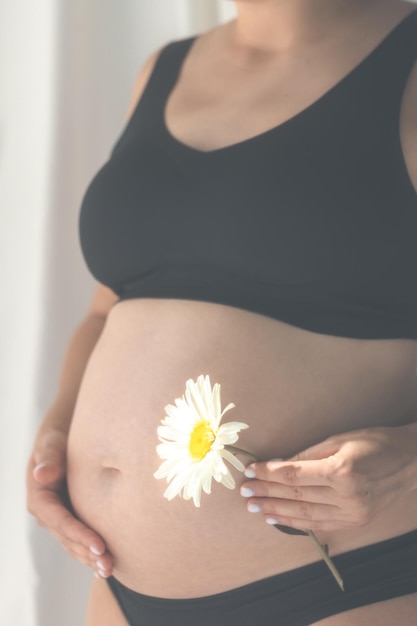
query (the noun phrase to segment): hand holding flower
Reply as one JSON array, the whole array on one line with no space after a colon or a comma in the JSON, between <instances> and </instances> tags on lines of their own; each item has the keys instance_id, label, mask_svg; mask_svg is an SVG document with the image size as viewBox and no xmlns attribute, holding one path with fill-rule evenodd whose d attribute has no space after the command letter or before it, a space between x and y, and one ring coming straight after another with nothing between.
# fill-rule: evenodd
<instances>
[{"instance_id":1,"label":"hand holding flower","mask_svg":"<svg viewBox=\"0 0 417 626\"><path fill-rule=\"evenodd\" d=\"M407 495L417 488L417 427L413 424L406 426L363 429L333 436L283 462L273 461L253 464L244 472L248 478L257 478L241 485L249 498L248 505L257 505L269 524L277 523L296 529L305 530L334 531L367 524L387 507L393 507L398 499Z\"/></svg>"},{"instance_id":2,"label":"hand holding flower","mask_svg":"<svg viewBox=\"0 0 417 626\"><path fill-rule=\"evenodd\" d=\"M238 439L238 433L249 425L239 422L232 422L219 426L224 413L235 406L232 402L221 412L220 385L216 383L212 390L209 377L200 375L196 383L191 379L187 381L185 396L175 400L175 405L166 405L165 410L167 415L158 428L158 435L161 443L157 448L158 455L165 460L153 476L157 478L166 478L169 484L164 496L169 500L180 494L186 500L193 499L195 506L200 507L201 491L210 494L213 478L230 489L235 488L235 482L223 460L227 460L241 472L246 468L235 456L244 455L256 460L254 455L233 445ZM320 544L312 530L295 531L295 534L308 535L313 541L341 589L344 589L342 578L328 554L327 547ZM294 530L278 526L274 518L269 522L285 533ZM255 475L252 467L249 471L249 476Z\"/></svg>"}]
</instances>

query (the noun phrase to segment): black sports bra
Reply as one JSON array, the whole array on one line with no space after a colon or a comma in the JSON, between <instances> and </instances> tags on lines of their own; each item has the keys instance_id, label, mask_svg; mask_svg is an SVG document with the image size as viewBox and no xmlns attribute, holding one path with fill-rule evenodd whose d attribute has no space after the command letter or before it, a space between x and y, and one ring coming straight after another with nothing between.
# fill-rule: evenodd
<instances>
[{"instance_id":1,"label":"black sports bra","mask_svg":"<svg viewBox=\"0 0 417 626\"><path fill-rule=\"evenodd\" d=\"M251 311L318 333L355 338L417 338L417 193L406 169L400 141L399 124L401 101L407 80L417 58L417 10L406 18L356 67L314 103L284 123L254 137L207 153L190 147L173 137L164 121L165 106L186 55L196 36L171 42L162 50L136 109L118 139L109 158L88 187L81 206L79 228L82 251L91 273L123 299L138 298L175 298L218 303Z\"/></svg>"}]
</instances>

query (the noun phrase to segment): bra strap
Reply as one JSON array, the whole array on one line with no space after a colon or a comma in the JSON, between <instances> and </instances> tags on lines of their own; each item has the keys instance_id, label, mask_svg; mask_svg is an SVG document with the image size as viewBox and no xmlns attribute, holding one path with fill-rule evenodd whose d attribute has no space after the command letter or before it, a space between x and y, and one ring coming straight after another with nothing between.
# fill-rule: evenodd
<instances>
[{"instance_id":1,"label":"bra strap","mask_svg":"<svg viewBox=\"0 0 417 626\"><path fill-rule=\"evenodd\" d=\"M184 39L173 41L163 47L155 63L152 71L139 103L142 114L146 114L149 121L154 120L159 120L164 110L166 102L177 80L184 60L196 36Z\"/></svg>"}]
</instances>

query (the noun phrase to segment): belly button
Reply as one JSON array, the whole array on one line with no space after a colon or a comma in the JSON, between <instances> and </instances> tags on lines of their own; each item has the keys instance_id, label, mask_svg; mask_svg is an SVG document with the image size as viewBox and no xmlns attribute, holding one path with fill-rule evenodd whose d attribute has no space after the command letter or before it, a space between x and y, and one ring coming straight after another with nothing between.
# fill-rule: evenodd
<instances>
[{"instance_id":1,"label":"belly button","mask_svg":"<svg viewBox=\"0 0 417 626\"><path fill-rule=\"evenodd\" d=\"M115 466L103 465L102 467L102 471L103 471L110 475L113 474L117 474L121 473L121 470Z\"/></svg>"}]
</instances>

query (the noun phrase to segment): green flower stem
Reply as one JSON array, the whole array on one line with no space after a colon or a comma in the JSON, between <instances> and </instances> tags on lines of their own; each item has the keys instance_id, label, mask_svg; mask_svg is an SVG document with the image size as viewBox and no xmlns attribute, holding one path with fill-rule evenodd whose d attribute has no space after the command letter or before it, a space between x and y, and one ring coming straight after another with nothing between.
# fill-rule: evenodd
<instances>
[{"instance_id":1,"label":"green flower stem","mask_svg":"<svg viewBox=\"0 0 417 626\"><path fill-rule=\"evenodd\" d=\"M225 448L230 451L233 455L243 455L251 457L255 462L259 460L257 457L248 451L239 448L232 445L226 445Z\"/></svg>"},{"instance_id":2,"label":"green flower stem","mask_svg":"<svg viewBox=\"0 0 417 626\"><path fill-rule=\"evenodd\" d=\"M344 591L344 585L343 580L340 574L329 555L327 546L320 543L313 531L310 530L306 531L298 531L295 533L288 533L291 534L300 534L309 536L317 548L320 554L342 591ZM250 457L255 462L259 460L257 457L248 451L228 444L225 448L230 451L234 455L244 455ZM292 530L288 527L288 531L284 530L286 527L280 527L280 525L275 525L273 526L284 533Z\"/></svg>"},{"instance_id":3,"label":"green flower stem","mask_svg":"<svg viewBox=\"0 0 417 626\"><path fill-rule=\"evenodd\" d=\"M344 591L344 583L342 578L340 574L329 555L327 550L327 546L320 544L316 536L313 531L309 530L310 531L306 531L308 535L316 546L322 557L335 579L339 586L342 591Z\"/></svg>"}]
</instances>

